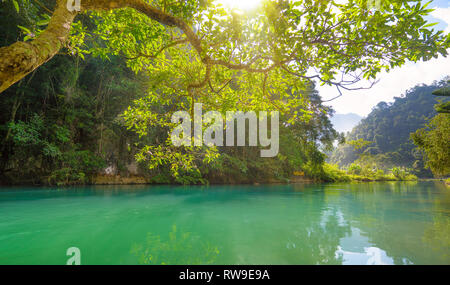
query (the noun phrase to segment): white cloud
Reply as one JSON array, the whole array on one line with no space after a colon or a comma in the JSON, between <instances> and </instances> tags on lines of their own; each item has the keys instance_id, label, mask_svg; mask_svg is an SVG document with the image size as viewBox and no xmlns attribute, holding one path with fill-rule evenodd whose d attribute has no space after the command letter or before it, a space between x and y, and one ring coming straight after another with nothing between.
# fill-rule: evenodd
<instances>
[{"instance_id":1,"label":"white cloud","mask_svg":"<svg viewBox=\"0 0 450 285\"><path fill-rule=\"evenodd\" d=\"M434 11L429 14L435 18L443 21L448 24L447 25L444 31L446 33L450 33L450 7L444 8L436 7Z\"/></svg>"}]
</instances>

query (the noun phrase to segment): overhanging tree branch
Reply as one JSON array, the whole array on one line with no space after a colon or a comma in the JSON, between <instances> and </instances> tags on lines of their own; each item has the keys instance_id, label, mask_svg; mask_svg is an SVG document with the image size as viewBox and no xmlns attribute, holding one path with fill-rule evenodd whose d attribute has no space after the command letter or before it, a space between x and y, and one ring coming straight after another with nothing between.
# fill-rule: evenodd
<instances>
[{"instance_id":1,"label":"overhanging tree branch","mask_svg":"<svg viewBox=\"0 0 450 285\"><path fill-rule=\"evenodd\" d=\"M68 0L57 0L55 11L53 13L49 24L45 30L35 39L29 42L17 42L9 46L0 48L0 93L52 58L64 45L69 37L70 27L78 11L69 12L66 6ZM183 32L190 43L201 56L203 52L200 40L189 25L182 20L158 9L141 0L83 0L81 7L81 12L93 10L109 10L130 7L144 14L150 18L162 24L169 26L177 27Z\"/></svg>"},{"instance_id":2,"label":"overhanging tree branch","mask_svg":"<svg viewBox=\"0 0 450 285\"><path fill-rule=\"evenodd\" d=\"M345 31L341 33L332 31L347 21L351 24L353 15L349 20L342 18L333 24L327 25L330 15L321 18L322 24L317 35L310 39L305 28L301 37L288 48L284 47L285 43L277 46L272 41L268 40L269 50L262 51L271 55L255 55L249 60L233 60L232 56L235 46L228 59L222 59L220 54L216 57L211 49L186 21L167 12L154 7L145 0L81 0L81 12L92 11L105 11L123 8L131 8L153 20L165 26L178 28L185 36L182 40L171 43L152 54L139 52L134 56L139 57L155 58L167 48L181 43L188 42L197 54L206 71L204 80L191 84L189 88L201 88L209 83L210 71L213 66L222 66L232 70L241 70L251 73L259 73L266 74L272 70L280 68L292 75L309 80L316 78L323 82L348 90L356 90L345 86L351 85L359 80L359 76L350 81L333 81L329 79L334 73L331 69L335 68L334 63L322 66L325 70L327 76L320 76L323 72L313 76L307 76L301 71L295 72L288 67L295 60L302 70L322 63L316 58L328 57L338 64L336 68L343 67L345 71L365 67L373 62L363 58L374 58L375 64L379 64L380 68L366 68L363 75L373 77L382 68L398 66L404 63L404 59L410 57L415 61L421 56L426 60L431 58L432 53L447 54L445 49L448 45L449 38L445 39L437 34L431 36L441 47L432 45L415 35L415 30L406 31L410 34L414 32L414 39L404 45L395 33L386 35L374 31L379 25L381 31L388 25L382 21L375 22L370 38L353 39L353 34L347 35ZM56 0L56 7L48 26L40 35L30 42L17 42L9 46L0 48L0 93L50 59L65 45L70 33L70 27L77 13L68 11L66 5L68 0ZM295 21L291 24L293 31L289 34L295 38L300 34L301 30L296 30L300 24ZM303 7L302 16L313 8ZM416 50L427 49L431 50L417 54ZM411 20L414 15L406 13L407 18ZM406 28L401 25L396 31ZM365 17L366 23L372 19ZM302 43L305 47L300 47L297 43ZM264 50L264 44L260 44L260 48ZM270 21L276 19L269 15ZM416 27L420 27L421 23L416 23ZM331 12L331 4L327 9ZM305 27L310 24L308 19ZM296 14L295 19L300 15ZM349 64L350 68L345 69Z\"/></svg>"},{"instance_id":3,"label":"overhanging tree branch","mask_svg":"<svg viewBox=\"0 0 450 285\"><path fill-rule=\"evenodd\" d=\"M66 0L58 0L55 10L47 27L37 38L30 42L17 42L9 46L0 48L0 93L49 60L63 47L68 38L71 24L76 14L68 11L66 7Z\"/></svg>"}]
</instances>

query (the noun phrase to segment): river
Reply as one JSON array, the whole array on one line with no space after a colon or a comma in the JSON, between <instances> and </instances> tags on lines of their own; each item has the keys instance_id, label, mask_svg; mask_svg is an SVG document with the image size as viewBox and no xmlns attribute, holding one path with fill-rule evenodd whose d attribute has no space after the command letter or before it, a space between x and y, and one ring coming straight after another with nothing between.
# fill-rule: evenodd
<instances>
[{"instance_id":1,"label":"river","mask_svg":"<svg viewBox=\"0 0 450 285\"><path fill-rule=\"evenodd\" d=\"M0 189L0 264L65 264L71 256L66 255L68 248L79 248L81 264L450 264L450 190L441 182L387 182L381 183L310 184L266 185L174 186L165 185L56 187L52 188L26 187L4 187Z\"/></svg>"}]
</instances>

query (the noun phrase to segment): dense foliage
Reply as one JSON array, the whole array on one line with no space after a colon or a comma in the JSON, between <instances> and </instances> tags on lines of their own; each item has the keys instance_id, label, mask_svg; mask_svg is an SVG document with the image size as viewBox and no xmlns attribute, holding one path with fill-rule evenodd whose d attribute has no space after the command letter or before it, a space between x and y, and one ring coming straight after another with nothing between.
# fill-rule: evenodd
<instances>
[{"instance_id":1,"label":"dense foliage","mask_svg":"<svg viewBox=\"0 0 450 285\"><path fill-rule=\"evenodd\" d=\"M337 133L332 127L329 117L332 111L329 107L323 106L318 92L312 86L302 92L310 99L310 104L301 111L312 114L308 120L293 121L290 113L282 115L281 122L291 121L291 124L280 124L280 147L279 154L273 158L260 158L260 146L227 147L185 147L181 151L177 148L166 147L161 143L170 141L170 125L162 122L149 124L148 116L161 117L167 114L167 110L173 109L173 104L169 104L166 108L162 108L163 105L150 101L146 97L139 100L124 113L125 124L139 134L141 138L154 138L144 140L136 146L141 147L136 157L139 162L143 162L150 166L150 170L157 169L158 181L170 182L174 179L181 183L190 183L210 181L227 183L261 181L287 181L294 171L303 171L309 177L320 178L323 172L322 165L326 156L319 149L331 149L332 143L337 137ZM141 124L142 120L148 124ZM248 127L245 134L248 136ZM153 141L149 144L144 141Z\"/></svg>"},{"instance_id":2,"label":"dense foliage","mask_svg":"<svg viewBox=\"0 0 450 285\"><path fill-rule=\"evenodd\" d=\"M432 118L425 128L422 128L411 134L411 138L418 147L425 155L424 157L426 166L431 169L434 175L439 176L446 176L450 175L450 114L450 101L443 102L442 101L434 106L439 114ZM450 96L450 87L448 86L433 91L433 94L439 96Z\"/></svg>"},{"instance_id":3,"label":"dense foliage","mask_svg":"<svg viewBox=\"0 0 450 285\"><path fill-rule=\"evenodd\" d=\"M126 142L131 143L134 135L121 126L117 116L143 92L143 78L132 73L125 65L124 60L113 58L109 61L104 61L99 58L86 57L86 60L68 55L60 54L14 86L3 92L0 98L0 138L2 142L0 152L0 182L5 183L68 184L89 182L91 176L108 165L124 166L131 159L127 153ZM4 44L15 41L19 26L29 26L43 9L32 6L22 7L19 14L7 3L0 3L0 38Z\"/></svg>"},{"instance_id":4,"label":"dense foliage","mask_svg":"<svg viewBox=\"0 0 450 285\"><path fill-rule=\"evenodd\" d=\"M436 113L434 106L437 102L437 98L431 94L436 89L445 85L445 80L429 85L419 85L409 90L402 97L396 97L393 103L380 102L367 117L362 120L346 137L347 143L339 146L330 156L330 162L338 164L342 167L348 168L354 163L361 166L377 167L386 171L395 167L402 167L410 169L416 174L423 176L430 176L429 170L425 169L422 153L416 149L416 147L410 138L410 134L423 127ZM354 146L357 141L366 143L359 148ZM447 146L444 144L440 147L448 149L448 141Z\"/></svg>"}]
</instances>

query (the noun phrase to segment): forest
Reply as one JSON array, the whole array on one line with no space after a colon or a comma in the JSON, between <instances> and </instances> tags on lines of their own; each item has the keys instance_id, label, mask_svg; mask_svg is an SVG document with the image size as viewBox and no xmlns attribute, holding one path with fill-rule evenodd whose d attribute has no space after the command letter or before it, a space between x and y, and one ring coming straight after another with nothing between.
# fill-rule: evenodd
<instances>
[{"instance_id":1,"label":"forest","mask_svg":"<svg viewBox=\"0 0 450 285\"><path fill-rule=\"evenodd\" d=\"M436 114L432 106L437 102L431 92L446 85L444 81L428 86L417 86L391 104L380 102L366 119L346 136L333 129L330 119L334 112L322 99L316 88L317 84L335 85L337 92L350 89L363 78L374 81L377 73L402 65L406 61L428 60L440 54L447 55L450 37L432 29L423 18L430 10L420 1L395 1L375 12L367 8L367 1L353 1L341 5L325 1L275 1L264 4L262 14L251 15L229 14L222 6L211 1L82 1L81 11L67 11L66 1L11 0L0 2L0 84L0 140L0 183L44 185L135 183L178 183L183 184L288 182L293 179L327 181L354 179L365 169L370 179L414 179L415 175L427 178L432 174L422 151L417 150L408 137ZM261 147L190 147L176 148L170 144L170 114L177 110L193 111L194 102L201 102L209 109L224 113L229 110L280 110L280 150L276 158L259 157ZM435 175L448 176L447 165L443 170ZM339 16L333 12L333 5L343 13ZM333 142L341 143L334 151ZM308 73L313 66L315 74ZM448 145L448 135L443 142Z\"/></svg>"},{"instance_id":2,"label":"forest","mask_svg":"<svg viewBox=\"0 0 450 285\"><path fill-rule=\"evenodd\" d=\"M422 84L413 87L403 95L395 98L393 103L380 102L373 109L371 113L346 135L346 142L340 145L329 155L328 162L337 164L342 168L348 169L352 172L360 173L363 168L370 169L379 169L386 172L394 168L405 170L420 177L433 177L433 173L427 165L427 157L412 138L412 134L421 129L431 120L438 115L435 106L441 101L448 102L447 97L432 96L432 92L448 85L447 78L431 85ZM440 138L435 138L443 147L442 153L446 155L447 160L450 142L448 134ZM448 176L448 169L440 172L433 171L436 175ZM437 117L448 118L447 113ZM442 127L448 124L447 119Z\"/></svg>"}]
</instances>

